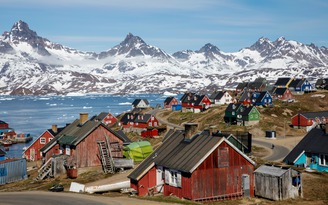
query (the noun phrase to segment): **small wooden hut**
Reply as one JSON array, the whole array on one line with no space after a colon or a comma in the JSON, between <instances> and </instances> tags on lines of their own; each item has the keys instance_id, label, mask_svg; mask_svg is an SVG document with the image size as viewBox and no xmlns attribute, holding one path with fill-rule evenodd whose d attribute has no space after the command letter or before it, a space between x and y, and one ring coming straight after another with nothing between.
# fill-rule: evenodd
<instances>
[{"instance_id":1,"label":"small wooden hut","mask_svg":"<svg viewBox=\"0 0 328 205\"><path fill-rule=\"evenodd\" d=\"M274 166L263 165L254 171L255 179L255 195L261 197L273 200L283 200L293 198L302 197L303 193L302 192L302 186L301 173L297 171L290 168L282 168Z\"/></svg>"}]
</instances>

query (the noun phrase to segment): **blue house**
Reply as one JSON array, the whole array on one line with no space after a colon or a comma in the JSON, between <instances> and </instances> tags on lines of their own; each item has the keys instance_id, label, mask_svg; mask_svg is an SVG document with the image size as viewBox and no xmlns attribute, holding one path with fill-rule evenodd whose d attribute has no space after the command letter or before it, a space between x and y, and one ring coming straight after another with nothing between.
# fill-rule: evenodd
<instances>
[{"instance_id":1,"label":"blue house","mask_svg":"<svg viewBox=\"0 0 328 205\"><path fill-rule=\"evenodd\" d=\"M172 105L172 111L181 111L182 109L182 105L180 104L175 104L177 105Z\"/></svg>"},{"instance_id":2,"label":"blue house","mask_svg":"<svg viewBox=\"0 0 328 205\"><path fill-rule=\"evenodd\" d=\"M5 159L6 152L4 151L0 148L0 161L6 160Z\"/></svg>"},{"instance_id":3,"label":"blue house","mask_svg":"<svg viewBox=\"0 0 328 205\"><path fill-rule=\"evenodd\" d=\"M289 88L291 91L292 92L300 93L304 92L311 91L314 89L310 82L306 79L304 78L300 79L298 78L294 78L296 79L291 79L290 83L289 84Z\"/></svg>"},{"instance_id":4,"label":"blue house","mask_svg":"<svg viewBox=\"0 0 328 205\"><path fill-rule=\"evenodd\" d=\"M252 95L252 104L255 106L271 106L273 101L272 102L272 97L268 91L265 91L261 92L253 92Z\"/></svg>"},{"instance_id":5,"label":"blue house","mask_svg":"<svg viewBox=\"0 0 328 205\"><path fill-rule=\"evenodd\" d=\"M328 125L314 128L305 136L285 158L283 161L287 164L296 166L309 168L314 169L321 172L323 171L328 172L328 148L327 150L328 144Z\"/></svg>"}]
</instances>

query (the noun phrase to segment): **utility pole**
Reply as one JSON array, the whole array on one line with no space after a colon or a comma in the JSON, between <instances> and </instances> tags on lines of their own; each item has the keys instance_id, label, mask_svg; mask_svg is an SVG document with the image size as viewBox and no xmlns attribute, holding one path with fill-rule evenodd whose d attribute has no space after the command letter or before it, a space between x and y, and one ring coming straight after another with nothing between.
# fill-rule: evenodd
<instances>
[{"instance_id":1,"label":"utility pole","mask_svg":"<svg viewBox=\"0 0 328 205\"><path fill-rule=\"evenodd\" d=\"M286 119L284 117L284 138L286 138Z\"/></svg>"}]
</instances>

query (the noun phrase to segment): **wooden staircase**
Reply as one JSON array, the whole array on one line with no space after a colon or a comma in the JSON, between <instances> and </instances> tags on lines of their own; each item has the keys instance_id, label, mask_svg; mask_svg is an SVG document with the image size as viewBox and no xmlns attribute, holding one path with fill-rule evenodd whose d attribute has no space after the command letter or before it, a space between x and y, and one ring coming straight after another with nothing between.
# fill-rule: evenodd
<instances>
[{"instance_id":1,"label":"wooden staircase","mask_svg":"<svg viewBox=\"0 0 328 205\"><path fill-rule=\"evenodd\" d=\"M97 141L99 150L100 156L102 162L102 166L105 173L114 173L114 164L110 148L108 145L108 143L104 141Z\"/></svg>"},{"instance_id":2,"label":"wooden staircase","mask_svg":"<svg viewBox=\"0 0 328 205\"><path fill-rule=\"evenodd\" d=\"M37 181L42 180L47 177L51 177L53 176L52 169L52 158L50 158L38 171L39 174L38 175L35 179Z\"/></svg>"}]
</instances>

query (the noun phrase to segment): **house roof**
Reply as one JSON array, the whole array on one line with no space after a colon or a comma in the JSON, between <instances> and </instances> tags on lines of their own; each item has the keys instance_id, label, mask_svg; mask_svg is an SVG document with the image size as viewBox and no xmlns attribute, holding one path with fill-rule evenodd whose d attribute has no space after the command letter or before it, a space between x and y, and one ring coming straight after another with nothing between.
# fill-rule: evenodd
<instances>
[{"instance_id":1,"label":"house roof","mask_svg":"<svg viewBox=\"0 0 328 205\"><path fill-rule=\"evenodd\" d=\"M285 78L278 78L275 84L275 86L287 86L287 85L291 79L292 78L287 77Z\"/></svg>"},{"instance_id":2,"label":"house roof","mask_svg":"<svg viewBox=\"0 0 328 205\"><path fill-rule=\"evenodd\" d=\"M7 123L1 120L0 119L0 124L7 124Z\"/></svg>"},{"instance_id":3,"label":"house roof","mask_svg":"<svg viewBox=\"0 0 328 205\"><path fill-rule=\"evenodd\" d=\"M149 105L149 103L147 99L135 99L132 104L133 107L136 107L141 101L145 101L143 102L147 105Z\"/></svg>"},{"instance_id":4,"label":"house roof","mask_svg":"<svg viewBox=\"0 0 328 205\"><path fill-rule=\"evenodd\" d=\"M242 102L246 100L251 99L251 92L245 91L244 91L240 97L239 100L239 102Z\"/></svg>"},{"instance_id":5,"label":"house roof","mask_svg":"<svg viewBox=\"0 0 328 205\"><path fill-rule=\"evenodd\" d=\"M128 143L133 142L128 138L127 134L126 136L122 130L117 130L119 131L112 130L112 131L115 135L121 137L119 138L123 139L123 142Z\"/></svg>"},{"instance_id":6,"label":"house roof","mask_svg":"<svg viewBox=\"0 0 328 205\"><path fill-rule=\"evenodd\" d=\"M236 89L241 90L248 86L249 83L247 82L241 82L243 83L239 83L236 88Z\"/></svg>"},{"instance_id":7,"label":"house roof","mask_svg":"<svg viewBox=\"0 0 328 205\"><path fill-rule=\"evenodd\" d=\"M288 88L284 87L285 88L275 88L273 92L273 94L280 95L284 95Z\"/></svg>"},{"instance_id":8,"label":"house roof","mask_svg":"<svg viewBox=\"0 0 328 205\"><path fill-rule=\"evenodd\" d=\"M279 177L283 175L287 172L288 172L288 169L284 169L279 167L263 165L262 165L253 172L255 173L259 173L272 176L276 176Z\"/></svg>"},{"instance_id":9,"label":"house roof","mask_svg":"<svg viewBox=\"0 0 328 205\"><path fill-rule=\"evenodd\" d=\"M256 109L256 110L258 109L254 106L242 106L242 108L240 108L238 114L244 116L248 116L249 114L252 110L252 109Z\"/></svg>"},{"instance_id":10,"label":"house roof","mask_svg":"<svg viewBox=\"0 0 328 205\"><path fill-rule=\"evenodd\" d=\"M0 156L5 156L6 154L6 152L0 148Z\"/></svg>"},{"instance_id":11,"label":"house roof","mask_svg":"<svg viewBox=\"0 0 328 205\"><path fill-rule=\"evenodd\" d=\"M170 134L162 144L149 156L127 177L138 180L150 169L155 165L161 166L180 171L184 172L191 173L219 146L222 142L226 142L228 144L239 153L244 157L251 163L255 165L255 162L250 159L233 145L224 137L214 136L210 135L210 131L204 131L193 136L192 139L185 140L185 132L182 130L178 130Z\"/></svg>"},{"instance_id":12,"label":"house roof","mask_svg":"<svg viewBox=\"0 0 328 205\"><path fill-rule=\"evenodd\" d=\"M327 150L328 144L328 134L324 132L326 131L324 129L317 127L315 128L314 128L304 136L302 140L298 143L292 151L285 157L283 161L289 164L293 164L298 157L304 152L322 154L328 154L328 148Z\"/></svg>"},{"instance_id":13,"label":"house roof","mask_svg":"<svg viewBox=\"0 0 328 205\"><path fill-rule=\"evenodd\" d=\"M318 117L319 118L325 117L328 118L328 111L320 111L318 112L303 112L298 114L305 116L303 117L305 117L309 119L314 119Z\"/></svg>"},{"instance_id":14,"label":"house roof","mask_svg":"<svg viewBox=\"0 0 328 205\"><path fill-rule=\"evenodd\" d=\"M173 97L167 97L164 102L165 105L171 104L169 103L175 98Z\"/></svg>"},{"instance_id":15,"label":"house roof","mask_svg":"<svg viewBox=\"0 0 328 205\"><path fill-rule=\"evenodd\" d=\"M236 111L238 110L240 106L243 106L239 103L230 103L227 107L225 111L227 112L231 112Z\"/></svg>"},{"instance_id":16,"label":"house roof","mask_svg":"<svg viewBox=\"0 0 328 205\"><path fill-rule=\"evenodd\" d=\"M127 124L130 122L141 123L147 123L150 119L153 116L150 114L144 114L134 113L128 112L130 113L125 113L121 119L120 122L121 122L126 125Z\"/></svg>"},{"instance_id":17,"label":"house roof","mask_svg":"<svg viewBox=\"0 0 328 205\"><path fill-rule=\"evenodd\" d=\"M307 80L305 78L301 79L299 78L295 78L297 79L292 79L289 85L289 87L293 87L294 88L303 86L301 85Z\"/></svg>"},{"instance_id":18,"label":"house roof","mask_svg":"<svg viewBox=\"0 0 328 205\"><path fill-rule=\"evenodd\" d=\"M53 147L57 143L61 144L72 145L76 146L78 144L99 126L102 126L112 133L124 142L128 139L124 137L116 132L112 130L101 122L99 121L89 120L82 125L80 125L80 121L81 120L77 119L75 121L67 126L53 139L43 147L39 150L42 152L46 152Z\"/></svg>"},{"instance_id":19,"label":"house roof","mask_svg":"<svg viewBox=\"0 0 328 205\"><path fill-rule=\"evenodd\" d=\"M180 99L181 102L188 102L185 100L188 100L188 96L192 97L196 94L195 93L187 92L185 93L184 94Z\"/></svg>"},{"instance_id":20,"label":"house roof","mask_svg":"<svg viewBox=\"0 0 328 205\"><path fill-rule=\"evenodd\" d=\"M227 91L217 91L213 93L212 93L209 98L210 99L212 100L217 99L218 100L222 98L226 92Z\"/></svg>"},{"instance_id":21,"label":"house roof","mask_svg":"<svg viewBox=\"0 0 328 205\"><path fill-rule=\"evenodd\" d=\"M95 116L90 119L91 120L96 120L101 121L105 119L110 113L108 112L101 112L100 114Z\"/></svg>"},{"instance_id":22,"label":"house roof","mask_svg":"<svg viewBox=\"0 0 328 205\"><path fill-rule=\"evenodd\" d=\"M181 100L182 103L193 103L195 106L200 105L200 104L202 101L206 96L207 95L198 95L194 93L185 93L184 96L182 96L180 100Z\"/></svg>"},{"instance_id":23,"label":"house roof","mask_svg":"<svg viewBox=\"0 0 328 205\"><path fill-rule=\"evenodd\" d=\"M250 82L247 87L250 89L255 90L259 90L263 84L263 82L259 81L253 81L255 82Z\"/></svg>"},{"instance_id":24,"label":"house roof","mask_svg":"<svg viewBox=\"0 0 328 205\"><path fill-rule=\"evenodd\" d=\"M269 92L265 91L261 92L259 92L259 95L256 99L255 103L259 103L262 102L262 101L267 93L268 94L270 95Z\"/></svg>"}]
</instances>

